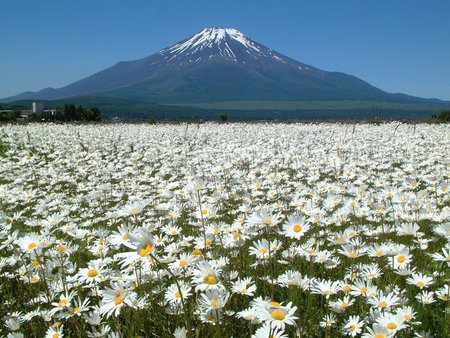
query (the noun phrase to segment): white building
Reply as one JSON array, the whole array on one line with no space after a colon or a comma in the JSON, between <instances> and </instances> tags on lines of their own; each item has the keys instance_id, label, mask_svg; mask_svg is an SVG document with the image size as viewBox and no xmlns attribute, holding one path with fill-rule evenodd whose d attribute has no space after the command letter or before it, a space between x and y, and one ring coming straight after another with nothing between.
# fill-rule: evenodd
<instances>
[{"instance_id":1,"label":"white building","mask_svg":"<svg viewBox=\"0 0 450 338\"><path fill-rule=\"evenodd\" d=\"M44 108L44 103L34 102L32 104L32 112L35 113L39 113L43 112Z\"/></svg>"}]
</instances>

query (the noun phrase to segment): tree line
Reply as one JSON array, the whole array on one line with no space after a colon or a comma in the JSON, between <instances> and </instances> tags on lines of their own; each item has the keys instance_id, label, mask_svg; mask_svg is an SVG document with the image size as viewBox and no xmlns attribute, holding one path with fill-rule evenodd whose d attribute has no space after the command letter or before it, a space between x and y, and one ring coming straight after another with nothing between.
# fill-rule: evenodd
<instances>
[{"instance_id":1,"label":"tree line","mask_svg":"<svg viewBox=\"0 0 450 338\"><path fill-rule=\"evenodd\" d=\"M77 107L73 104L64 104L63 110L50 110L44 111L40 113L33 113L28 116L28 119L34 121L65 121L69 122L78 121L101 121L101 114L100 110L96 107L90 108L91 109L86 108L81 105Z\"/></svg>"},{"instance_id":2,"label":"tree line","mask_svg":"<svg viewBox=\"0 0 450 338\"><path fill-rule=\"evenodd\" d=\"M26 120L31 121L40 121L45 122L56 121L65 122L84 121L89 122L101 120L101 113L97 106L89 109L79 105L78 107L73 104L69 104L65 103L63 109L50 109L35 113L29 113ZM29 109L25 106L21 105L14 105L7 108L8 112L0 112L0 121L14 121L21 117L21 112ZM0 110L5 109L0 106Z\"/></svg>"}]
</instances>

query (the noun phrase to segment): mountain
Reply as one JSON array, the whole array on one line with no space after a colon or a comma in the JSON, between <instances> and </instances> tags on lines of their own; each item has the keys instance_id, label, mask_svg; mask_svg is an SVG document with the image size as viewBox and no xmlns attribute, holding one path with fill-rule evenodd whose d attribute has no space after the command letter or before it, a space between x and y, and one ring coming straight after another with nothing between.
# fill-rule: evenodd
<instances>
[{"instance_id":1,"label":"mountain","mask_svg":"<svg viewBox=\"0 0 450 338\"><path fill-rule=\"evenodd\" d=\"M35 93L27 92L14 97L3 99L4 102L27 99L41 99L52 100L78 96L91 95L172 104L188 104L246 100L289 101L313 101L354 100L400 102L433 102L433 101L405 95L388 93L371 85L357 77L337 72L327 72L292 59L260 44L233 28L206 28L193 36L142 59L122 62L88 77L58 89L48 88Z\"/></svg>"}]
</instances>

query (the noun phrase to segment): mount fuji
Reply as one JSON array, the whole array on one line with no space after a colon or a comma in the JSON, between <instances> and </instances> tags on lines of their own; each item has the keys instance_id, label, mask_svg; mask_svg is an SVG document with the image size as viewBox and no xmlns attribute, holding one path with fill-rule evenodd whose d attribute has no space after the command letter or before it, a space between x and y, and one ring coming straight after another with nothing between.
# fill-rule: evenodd
<instances>
[{"instance_id":1,"label":"mount fuji","mask_svg":"<svg viewBox=\"0 0 450 338\"><path fill-rule=\"evenodd\" d=\"M342 73L325 71L292 59L260 44L233 28L206 28L195 35L164 49L150 56L137 60L120 62L91 76L57 89L47 88L38 92L28 92L4 99L5 102L27 99L55 100L78 96L97 96L171 104L188 104L210 102L249 100L286 101L307 101L360 100L394 102L427 102L428 100L401 94L392 94L379 89L356 77Z\"/></svg>"}]
</instances>

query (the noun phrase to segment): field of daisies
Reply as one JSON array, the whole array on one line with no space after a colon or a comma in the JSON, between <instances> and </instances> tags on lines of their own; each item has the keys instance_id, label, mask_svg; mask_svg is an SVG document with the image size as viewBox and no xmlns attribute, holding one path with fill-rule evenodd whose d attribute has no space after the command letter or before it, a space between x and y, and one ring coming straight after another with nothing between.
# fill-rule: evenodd
<instances>
[{"instance_id":1,"label":"field of daisies","mask_svg":"<svg viewBox=\"0 0 450 338\"><path fill-rule=\"evenodd\" d=\"M401 337L448 337L450 333L450 137L450 125L404 124L396 122L379 125L361 124L200 124L154 125L134 124L88 125L0 125L0 337L271 337L353 337L376 338Z\"/></svg>"}]
</instances>

